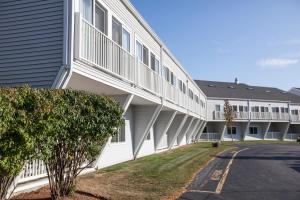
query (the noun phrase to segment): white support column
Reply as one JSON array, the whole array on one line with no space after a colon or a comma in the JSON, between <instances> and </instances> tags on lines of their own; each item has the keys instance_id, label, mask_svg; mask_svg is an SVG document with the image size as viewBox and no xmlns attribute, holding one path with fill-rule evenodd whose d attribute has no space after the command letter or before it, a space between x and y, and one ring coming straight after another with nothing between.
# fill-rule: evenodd
<instances>
[{"instance_id":1,"label":"white support column","mask_svg":"<svg viewBox=\"0 0 300 200\"><path fill-rule=\"evenodd\" d=\"M181 132L178 136L178 144L180 145L183 141L183 140L191 126L194 119L194 117L188 117L185 124L184 125Z\"/></svg>"},{"instance_id":2,"label":"white support column","mask_svg":"<svg viewBox=\"0 0 300 200\"><path fill-rule=\"evenodd\" d=\"M288 131L290 127L290 122L288 122L284 130L282 140L284 141L288 132Z\"/></svg>"},{"instance_id":3,"label":"white support column","mask_svg":"<svg viewBox=\"0 0 300 200\"><path fill-rule=\"evenodd\" d=\"M263 140L265 140L268 132L270 128L271 124L271 122L268 122L268 123L263 136Z\"/></svg>"},{"instance_id":4,"label":"white support column","mask_svg":"<svg viewBox=\"0 0 300 200\"><path fill-rule=\"evenodd\" d=\"M194 133L196 129L199 125L201 123L201 119L195 119L193 122L193 123L190 129L187 134L187 138L186 139L188 144L191 143L191 140Z\"/></svg>"},{"instance_id":5,"label":"white support column","mask_svg":"<svg viewBox=\"0 0 300 200\"><path fill-rule=\"evenodd\" d=\"M158 150L158 148L161 143L163 138L167 133L167 132L171 125L177 113L177 111L161 111L158 117L154 126L154 134L155 150Z\"/></svg>"},{"instance_id":6,"label":"white support column","mask_svg":"<svg viewBox=\"0 0 300 200\"><path fill-rule=\"evenodd\" d=\"M227 126L225 122L223 128L223 129L221 133L220 141L224 141L224 138L223 140L224 136Z\"/></svg>"},{"instance_id":7,"label":"white support column","mask_svg":"<svg viewBox=\"0 0 300 200\"><path fill-rule=\"evenodd\" d=\"M187 117L187 115L183 114L178 114L180 115L176 115L174 120L168 132L168 148L171 149L174 145L176 141L178 136L182 129L186 121Z\"/></svg>"},{"instance_id":8,"label":"white support column","mask_svg":"<svg viewBox=\"0 0 300 200\"><path fill-rule=\"evenodd\" d=\"M242 142L243 140L244 142L247 135L248 135L249 129L251 123L252 122L248 121L246 126L243 132Z\"/></svg>"},{"instance_id":9,"label":"white support column","mask_svg":"<svg viewBox=\"0 0 300 200\"><path fill-rule=\"evenodd\" d=\"M205 120L201 128L200 129L197 137L196 140L199 140L200 139L203 132L207 124L207 123Z\"/></svg>"},{"instance_id":10,"label":"white support column","mask_svg":"<svg viewBox=\"0 0 300 200\"><path fill-rule=\"evenodd\" d=\"M141 148L151 128L154 124L163 106L164 105L158 105L156 106L137 106L136 105L134 115L135 113L135 128L133 142L133 153L134 159L136 159Z\"/></svg>"}]
</instances>

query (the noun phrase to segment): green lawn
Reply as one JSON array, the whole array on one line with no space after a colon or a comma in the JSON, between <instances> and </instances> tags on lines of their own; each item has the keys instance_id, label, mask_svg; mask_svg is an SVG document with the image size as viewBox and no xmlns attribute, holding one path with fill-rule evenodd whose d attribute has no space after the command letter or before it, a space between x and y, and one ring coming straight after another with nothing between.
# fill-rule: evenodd
<instances>
[{"instance_id":1,"label":"green lawn","mask_svg":"<svg viewBox=\"0 0 300 200\"><path fill-rule=\"evenodd\" d=\"M185 186L191 181L195 173L199 171L204 164L205 164L218 153L230 147L230 145L222 145L218 148L212 148L210 143L198 143L182 147L166 152L149 156L110 167L91 174L80 177L78 184L78 190L90 193L97 196L102 196L111 199L173 199L183 191Z\"/></svg>"}]
</instances>

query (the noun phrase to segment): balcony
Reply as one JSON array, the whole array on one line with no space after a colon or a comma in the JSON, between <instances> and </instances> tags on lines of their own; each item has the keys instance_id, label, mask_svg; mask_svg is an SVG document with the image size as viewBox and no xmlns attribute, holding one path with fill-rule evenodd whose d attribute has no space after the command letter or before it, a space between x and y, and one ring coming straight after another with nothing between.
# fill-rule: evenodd
<instances>
[{"instance_id":1,"label":"balcony","mask_svg":"<svg viewBox=\"0 0 300 200\"><path fill-rule=\"evenodd\" d=\"M279 113L263 112L252 112L250 113L251 119L252 120L272 120L285 121L289 121L290 117L288 113Z\"/></svg>"},{"instance_id":2,"label":"balcony","mask_svg":"<svg viewBox=\"0 0 300 200\"><path fill-rule=\"evenodd\" d=\"M300 122L300 115L291 115L291 121L294 122Z\"/></svg>"},{"instance_id":3,"label":"balcony","mask_svg":"<svg viewBox=\"0 0 300 200\"><path fill-rule=\"evenodd\" d=\"M247 120L248 118L248 112L233 112L233 119L238 120ZM216 111L214 111L213 114L213 119L216 120L225 120L224 112Z\"/></svg>"},{"instance_id":4,"label":"balcony","mask_svg":"<svg viewBox=\"0 0 300 200\"><path fill-rule=\"evenodd\" d=\"M196 114L200 114L201 110L201 105L192 100L185 94L164 79L161 75L154 71L148 66L141 62L133 55L128 52L119 45L113 41L87 21L81 17L78 12L75 17L75 60L98 69L107 74L123 81L126 83L132 84L148 93L161 97L170 102L186 109Z\"/></svg>"}]
</instances>

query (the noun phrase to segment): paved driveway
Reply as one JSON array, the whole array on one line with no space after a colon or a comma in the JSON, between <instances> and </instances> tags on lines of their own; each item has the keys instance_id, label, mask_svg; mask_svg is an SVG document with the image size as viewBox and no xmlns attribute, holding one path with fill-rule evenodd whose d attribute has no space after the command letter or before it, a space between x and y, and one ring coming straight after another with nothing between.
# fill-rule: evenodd
<instances>
[{"instance_id":1,"label":"paved driveway","mask_svg":"<svg viewBox=\"0 0 300 200\"><path fill-rule=\"evenodd\" d=\"M237 151L229 151L219 156L197 175L192 184L188 187L188 191L179 198L181 200L217 200L221 199L232 200L300 200L300 145L286 144L261 144L259 145L241 145Z\"/></svg>"}]
</instances>

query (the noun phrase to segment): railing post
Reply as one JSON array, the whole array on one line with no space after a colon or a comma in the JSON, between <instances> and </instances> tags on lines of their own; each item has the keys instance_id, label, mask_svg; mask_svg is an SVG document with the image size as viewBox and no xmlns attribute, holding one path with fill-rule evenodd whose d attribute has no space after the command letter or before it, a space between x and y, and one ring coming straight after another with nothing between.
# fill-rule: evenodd
<instances>
[{"instance_id":1,"label":"railing post","mask_svg":"<svg viewBox=\"0 0 300 200\"><path fill-rule=\"evenodd\" d=\"M81 31L81 25L82 27L81 20L81 16L79 12L78 12L76 13L75 14L75 36L74 40L75 42L75 46L74 44L75 48L74 52L75 54L75 58L79 59L81 56L81 44L82 40L81 35L82 34Z\"/></svg>"}]
</instances>

